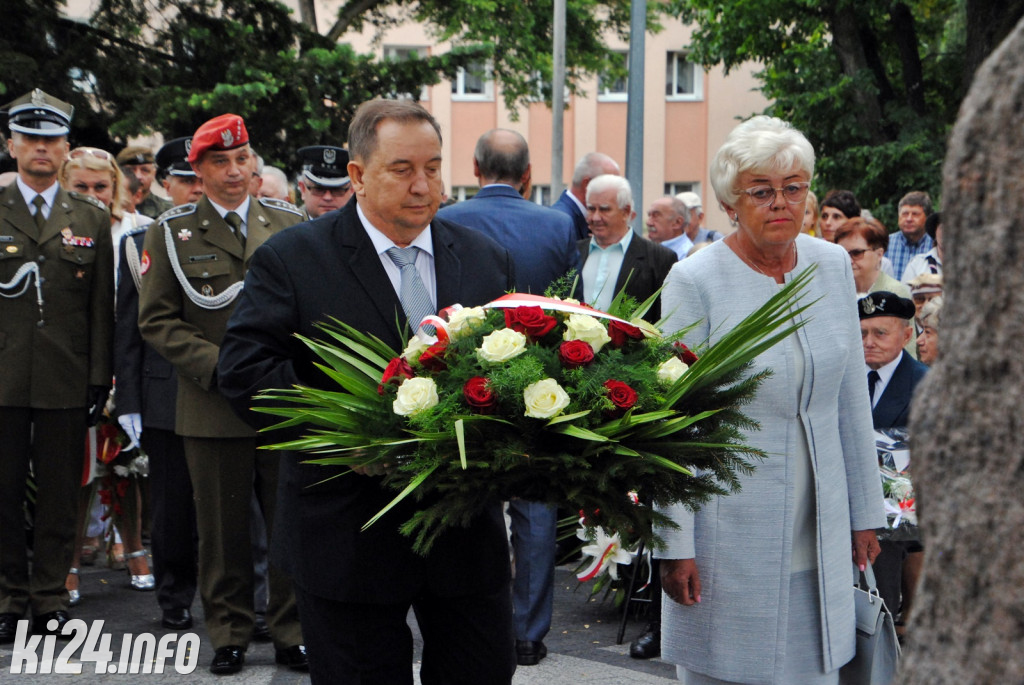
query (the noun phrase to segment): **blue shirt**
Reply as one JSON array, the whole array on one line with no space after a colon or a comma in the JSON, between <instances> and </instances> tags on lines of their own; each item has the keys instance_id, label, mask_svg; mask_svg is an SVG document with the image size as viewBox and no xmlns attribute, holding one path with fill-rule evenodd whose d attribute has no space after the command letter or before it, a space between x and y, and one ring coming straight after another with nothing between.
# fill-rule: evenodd
<instances>
[{"instance_id":1,"label":"blue shirt","mask_svg":"<svg viewBox=\"0 0 1024 685\"><path fill-rule=\"evenodd\" d=\"M890 235L888 248L886 255L891 260L894 274L901 277L907 265L914 255L925 254L935 246L931 237L926 234L916 244L912 245L908 242L901 230Z\"/></svg>"}]
</instances>

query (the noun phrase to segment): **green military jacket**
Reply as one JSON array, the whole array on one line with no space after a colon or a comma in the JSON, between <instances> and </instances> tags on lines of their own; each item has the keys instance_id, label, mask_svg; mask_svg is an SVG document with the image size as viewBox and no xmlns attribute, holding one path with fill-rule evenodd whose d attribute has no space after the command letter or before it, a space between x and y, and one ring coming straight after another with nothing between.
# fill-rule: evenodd
<instances>
[{"instance_id":1,"label":"green military jacket","mask_svg":"<svg viewBox=\"0 0 1024 685\"><path fill-rule=\"evenodd\" d=\"M142 336L160 354L174 365L179 376L176 410L176 433L190 437L251 437L255 432L237 416L217 389L215 377L220 345L251 255L272 234L302 220L302 213L291 204L276 200L251 198L246 220L247 236L244 252L241 243L205 196L198 203L178 206L162 215L147 230L141 262L142 280L139 305L139 326Z\"/></svg>"},{"instance_id":2,"label":"green military jacket","mask_svg":"<svg viewBox=\"0 0 1024 685\"><path fill-rule=\"evenodd\" d=\"M137 212L154 219L172 208L173 204L170 200L160 197L151 192L146 197L136 208Z\"/></svg>"},{"instance_id":3,"label":"green military jacket","mask_svg":"<svg viewBox=\"0 0 1024 685\"><path fill-rule=\"evenodd\" d=\"M16 182L0 189L0 391L0 406L46 409L66 409L87 407L87 385L111 386L112 379L114 304L114 271L110 215L103 206L90 197L58 189L47 223L39 230ZM40 311L35 275L41 277L42 306ZM13 283L19 271L28 275Z\"/></svg>"}]
</instances>

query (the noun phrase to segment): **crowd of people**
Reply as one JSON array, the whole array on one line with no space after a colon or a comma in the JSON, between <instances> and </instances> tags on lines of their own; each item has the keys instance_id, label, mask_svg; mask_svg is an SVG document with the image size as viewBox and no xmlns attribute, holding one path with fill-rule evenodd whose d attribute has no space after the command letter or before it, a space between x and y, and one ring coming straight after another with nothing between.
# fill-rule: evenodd
<instances>
[{"instance_id":1,"label":"crowd of people","mask_svg":"<svg viewBox=\"0 0 1024 685\"><path fill-rule=\"evenodd\" d=\"M773 370L747 413L763 427L746 438L774 457L743 479L743 490L692 513L681 507L665 510L680 528L661 532L668 546L656 553L651 620L629 649L635 659L664 655L687 683L833 683L853 652L853 569L873 562L885 602L903 622L909 617L924 550L916 535L888 536L873 430L906 427L914 387L937 357L942 284L941 219L926 193L911 191L898 204L899 230L891 235L846 189L813 195L815 152L804 136L782 120L758 116L735 128L712 162L710 183L733 229L726 234L706 229L702 198L692 191L659 198L646 211L646 236L631 229L637 210L632 188L613 158L595 151L580 158L569 186L550 208L530 202L532 177L528 144L517 132L497 128L479 137L472 157L480 192L462 203L444 203L440 128L428 111L409 101L371 100L358 108L347 144L302 147L296 189L287 171L262 164L240 116L225 113L155 150L132 145L118 152L69 145L72 107L38 89L8 104L8 151L18 170L0 189L0 328L0 441L11 456L0 461L0 642L13 642L19 621L29 619L34 633L60 636L72 606L89 599L79 586L79 568L107 544L110 562L126 565L130 589L154 592L165 629L188 630L197 592L215 653L209 667L216 674L238 673L251 640L271 640L280 666L309 671L314 682L411 683L408 611L414 610L424 640L423 683L509 683L516 667L540 663L551 626L558 510L544 502L495 502L465 528L445 533L426 558L412 553L409 541L389 527L359 528L391 499L373 468L344 479L295 455L258 450L269 417L251 410L255 394L296 384L331 387L295 334L316 338L318 323L333 317L402 350L408 325L448 304L480 305L512 289L541 295L557 278L576 273L578 299L604 311L621 289L639 302L661 295L646 317L671 332L701 320L685 337L693 348L714 341L805 268L818 265L802 327L757 360Z\"/></svg>"}]
</instances>

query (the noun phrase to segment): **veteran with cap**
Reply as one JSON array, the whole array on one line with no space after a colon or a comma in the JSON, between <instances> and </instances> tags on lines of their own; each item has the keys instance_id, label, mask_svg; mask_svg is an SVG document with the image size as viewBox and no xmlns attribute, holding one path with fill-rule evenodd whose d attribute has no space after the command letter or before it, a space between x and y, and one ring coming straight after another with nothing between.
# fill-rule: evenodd
<instances>
[{"instance_id":1,"label":"veteran with cap","mask_svg":"<svg viewBox=\"0 0 1024 685\"><path fill-rule=\"evenodd\" d=\"M354 192L349 179L347 167L349 160L348 151L340 147L325 145L317 145L300 148L297 152L302 164L302 171L298 184L307 218L317 218L325 213L342 207L348 202Z\"/></svg>"},{"instance_id":2,"label":"veteran with cap","mask_svg":"<svg viewBox=\"0 0 1024 685\"><path fill-rule=\"evenodd\" d=\"M171 201L151 193L152 185L156 179L157 171L155 159L151 149L144 146L127 146L117 155L116 160L125 172L133 174L139 181L142 187L143 199L136 206L136 211L146 216L155 218L173 206Z\"/></svg>"},{"instance_id":3,"label":"veteran with cap","mask_svg":"<svg viewBox=\"0 0 1024 685\"><path fill-rule=\"evenodd\" d=\"M202 195L202 182L195 173L188 159L192 138L188 136L173 139L165 143L157 152L155 158L161 183L170 200L172 207L188 203L196 203Z\"/></svg>"},{"instance_id":4,"label":"veteran with cap","mask_svg":"<svg viewBox=\"0 0 1024 685\"><path fill-rule=\"evenodd\" d=\"M220 344L251 255L271 235L303 219L300 211L289 203L266 198L258 200L248 195L252 163L247 130L241 117L227 113L205 123L194 133L188 159L205 191L198 203L181 205L163 214L147 233L140 262L139 327L144 339L175 367L179 378L174 430L184 438L185 456L193 487L199 542L199 589L204 609L206 629L216 650L210 670L220 675L240 671L254 629L253 570L250 540L250 502L253 483L266 520L273 520L279 455L258 449L257 433L236 416L217 387L216 368ZM268 619L278 663L300 670L307 666L290 579L271 568Z\"/></svg>"},{"instance_id":5,"label":"veteran with cap","mask_svg":"<svg viewBox=\"0 0 1024 685\"><path fill-rule=\"evenodd\" d=\"M874 429L905 428L909 422L911 404L915 389L929 368L910 356L904 348L908 340L913 338L914 302L890 292L877 291L859 300L858 305ZM909 596L901 597L904 584L904 565L909 555L923 550L916 534L910 539L893 539L887 532L880 541L882 551L873 566L880 594L894 616L899 615L902 603L909 614ZM907 586L907 595L912 595L917 576Z\"/></svg>"},{"instance_id":6,"label":"veteran with cap","mask_svg":"<svg viewBox=\"0 0 1024 685\"><path fill-rule=\"evenodd\" d=\"M13 642L19 619L32 618L34 633L57 634L68 620L69 596L63 582L71 565L86 428L98 420L111 386L114 276L110 218L106 208L88 196L66 191L57 182L58 171L68 152L68 137L73 106L36 89L5 106L9 127L8 152L18 165L16 181L0 190L0 370L0 644ZM30 568L24 522L26 483L30 462L36 481L33 554Z\"/></svg>"}]
</instances>

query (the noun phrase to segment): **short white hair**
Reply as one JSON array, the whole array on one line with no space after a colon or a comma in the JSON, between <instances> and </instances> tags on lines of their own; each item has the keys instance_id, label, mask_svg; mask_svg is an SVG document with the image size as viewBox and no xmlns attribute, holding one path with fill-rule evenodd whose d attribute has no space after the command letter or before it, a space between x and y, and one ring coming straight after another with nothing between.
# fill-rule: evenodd
<instances>
[{"instance_id":1,"label":"short white hair","mask_svg":"<svg viewBox=\"0 0 1024 685\"><path fill-rule=\"evenodd\" d=\"M589 204L591 196L596 193L600 193L609 190L616 190L616 201L619 208L622 209L633 206L633 198L630 184L624 177L610 174L603 174L592 179L588 186L586 194L587 204Z\"/></svg>"},{"instance_id":2,"label":"short white hair","mask_svg":"<svg viewBox=\"0 0 1024 685\"><path fill-rule=\"evenodd\" d=\"M787 171L796 167L813 176L815 157L813 147L804 135L789 123L781 119L764 115L758 115L742 123L733 130L715 156L710 166L710 180L718 201L733 205L739 197L739 190L736 186L738 176L744 172Z\"/></svg>"}]
</instances>

